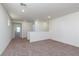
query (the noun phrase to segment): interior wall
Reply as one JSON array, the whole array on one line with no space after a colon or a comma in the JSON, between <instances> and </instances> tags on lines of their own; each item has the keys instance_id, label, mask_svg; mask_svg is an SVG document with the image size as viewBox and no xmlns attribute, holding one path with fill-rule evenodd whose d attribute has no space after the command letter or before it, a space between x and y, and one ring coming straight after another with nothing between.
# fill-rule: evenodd
<instances>
[{"instance_id":1,"label":"interior wall","mask_svg":"<svg viewBox=\"0 0 79 59\"><path fill-rule=\"evenodd\" d=\"M27 34L27 33L32 31L32 22L22 22L22 37L25 38L26 38Z\"/></svg>"},{"instance_id":2,"label":"interior wall","mask_svg":"<svg viewBox=\"0 0 79 59\"><path fill-rule=\"evenodd\" d=\"M5 49L11 40L12 38L12 34L10 33L12 33L11 29L12 31L11 21L7 13L1 4L0 5L0 56Z\"/></svg>"},{"instance_id":3,"label":"interior wall","mask_svg":"<svg viewBox=\"0 0 79 59\"><path fill-rule=\"evenodd\" d=\"M30 32L28 33L30 37L29 36L30 42L34 42L42 40L51 39L52 37L50 32Z\"/></svg>"},{"instance_id":4,"label":"interior wall","mask_svg":"<svg viewBox=\"0 0 79 59\"><path fill-rule=\"evenodd\" d=\"M34 28L33 28L35 32L48 32L49 30L49 26L48 21L42 21L36 20L34 23Z\"/></svg>"},{"instance_id":5,"label":"interior wall","mask_svg":"<svg viewBox=\"0 0 79 59\"><path fill-rule=\"evenodd\" d=\"M69 44L75 46L79 47L79 12L75 12L77 13L74 13L67 15L64 16L56 19L50 20L50 25L49 29L50 27L50 32L52 32L52 38L53 40L57 40L57 41Z\"/></svg>"},{"instance_id":6,"label":"interior wall","mask_svg":"<svg viewBox=\"0 0 79 59\"><path fill-rule=\"evenodd\" d=\"M42 40L51 39L51 33L49 31L49 25L48 21L44 21L36 20L33 25L33 32L28 32L28 37L30 40L30 42L34 42Z\"/></svg>"}]
</instances>

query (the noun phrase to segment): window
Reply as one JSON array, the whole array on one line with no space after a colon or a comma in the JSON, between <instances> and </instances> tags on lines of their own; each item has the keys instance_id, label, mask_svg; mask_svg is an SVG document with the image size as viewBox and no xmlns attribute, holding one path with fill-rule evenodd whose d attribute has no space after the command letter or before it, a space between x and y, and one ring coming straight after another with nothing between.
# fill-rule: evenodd
<instances>
[{"instance_id":1,"label":"window","mask_svg":"<svg viewBox=\"0 0 79 59\"><path fill-rule=\"evenodd\" d=\"M20 27L17 27L16 30L18 32L20 32Z\"/></svg>"}]
</instances>

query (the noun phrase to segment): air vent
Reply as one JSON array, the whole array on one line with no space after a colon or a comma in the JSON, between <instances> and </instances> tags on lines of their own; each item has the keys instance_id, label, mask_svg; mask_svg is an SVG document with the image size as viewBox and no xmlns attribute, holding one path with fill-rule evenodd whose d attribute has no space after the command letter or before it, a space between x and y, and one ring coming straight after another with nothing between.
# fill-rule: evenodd
<instances>
[{"instance_id":1,"label":"air vent","mask_svg":"<svg viewBox=\"0 0 79 59\"><path fill-rule=\"evenodd\" d=\"M28 5L24 3L20 3L21 6L26 6Z\"/></svg>"}]
</instances>

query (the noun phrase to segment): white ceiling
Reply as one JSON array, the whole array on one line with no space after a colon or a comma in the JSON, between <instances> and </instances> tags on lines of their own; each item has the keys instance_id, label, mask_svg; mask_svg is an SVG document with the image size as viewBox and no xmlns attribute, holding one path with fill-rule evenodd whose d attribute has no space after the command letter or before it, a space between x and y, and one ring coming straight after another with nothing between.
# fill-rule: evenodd
<instances>
[{"instance_id":1,"label":"white ceiling","mask_svg":"<svg viewBox=\"0 0 79 59\"><path fill-rule=\"evenodd\" d=\"M68 3L70 4L66 3L25 3L28 5L26 7L20 6L20 3L6 3L2 4L6 9L11 17L12 19L19 20L28 20L29 21L38 19L41 20L48 20L48 16L51 16L52 18L52 19L63 16L67 14L79 11L79 4L77 3ZM25 11L23 14L22 9L26 10Z\"/></svg>"}]
</instances>

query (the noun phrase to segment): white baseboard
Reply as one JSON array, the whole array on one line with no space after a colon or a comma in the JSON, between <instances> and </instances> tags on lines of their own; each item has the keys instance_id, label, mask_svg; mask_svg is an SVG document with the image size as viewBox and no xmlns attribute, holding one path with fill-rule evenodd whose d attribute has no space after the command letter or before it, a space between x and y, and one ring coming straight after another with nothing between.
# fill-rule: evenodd
<instances>
[{"instance_id":1,"label":"white baseboard","mask_svg":"<svg viewBox=\"0 0 79 59\"><path fill-rule=\"evenodd\" d=\"M54 39L52 39L52 40L60 42L65 44L72 45L72 46L79 47L79 45L74 43L75 42L71 42L73 43L65 41Z\"/></svg>"}]
</instances>

